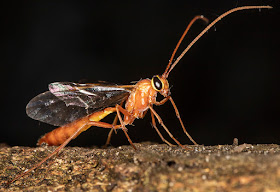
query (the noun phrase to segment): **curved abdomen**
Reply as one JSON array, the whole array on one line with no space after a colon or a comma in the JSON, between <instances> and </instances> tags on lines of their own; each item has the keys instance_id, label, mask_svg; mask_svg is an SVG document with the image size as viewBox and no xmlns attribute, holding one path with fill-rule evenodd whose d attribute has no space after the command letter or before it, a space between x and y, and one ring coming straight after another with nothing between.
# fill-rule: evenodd
<instances>
[{"instance_id":1,"label":"curved abdomen","mask_svg":"<svg viewBox=\"0 0 280 192\"><path fill-rule=\"evenodd\" d=\"M65 141L71 136L80 128L84 126L83 130L84 129L91 127L88 125L87 124L89 120L88 116L85 117L80 119L79 119L69 124L67 124L58 128L57 128L41 137L38 142L37 145L41 145L41 144L45 143L51 146L54 145L56 146L61 144Z\"/></svg>"},{"instance_id":2,"label":"curved abdomen","mask_svg":"<svg viewBox=\"0 0 280 192\"><path fill-rule=\"evenodd\" d=\"M60 127L46 134L42 137L38 141L37 145L42 145L40 144L45 143L49 145L59 145L63 143L76 132L80 129L79 133L73 138L73 139L78 136L81 132L85 131L90 127L92 126L92 122L98 122L105 117L110 114L116 111L116 109L112 107L108 107L100 111L98 111L92 114L79 119L73 122ZM99 125L94 125L100 127L111 128L110 123L105 126L101 124Z\"/></svg>"}]
</instances>

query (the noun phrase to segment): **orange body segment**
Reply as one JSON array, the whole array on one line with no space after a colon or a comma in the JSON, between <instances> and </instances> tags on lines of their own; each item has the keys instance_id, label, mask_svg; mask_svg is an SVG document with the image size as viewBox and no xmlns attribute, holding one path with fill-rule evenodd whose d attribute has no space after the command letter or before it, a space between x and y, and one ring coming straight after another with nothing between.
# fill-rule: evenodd
<instances>
[{"instance_id":1,"label":"orange body segment","mask_svg":"<svg viewBox=\"0 0 280 192\"><path fill-rule=\"evenodd\" d=\"M79 134L84 131L85 131L93 125L88 124L90 123L88 122L97 122L104 118L108 115L117 110L114 108L106 108L106 109L99 111L87 116L77 120L69 124L67 124L56 129L46 134L42 137L38 141L37 145L42 145L40 144L45 143L51 146L53 145L57 146L63 143L80 128L83 127Z\"/></svg>"},{"instance_id":2,"label":"orange body segment","mask_svg":"<svg viewBox=\"0 0 280 192\"><path fill-rule=\"evenodd\" d=\"M152 88L151 81L150 79L145 79L138 82L135 87L136 87L131 93L128 99L127 98L125 109L126 107L127 112L131 114L130 116L125 116L124 119L124 123L125 125L133 123L134 119L137 118L143 118L145 114L145 111L149 110L148 109L150 104L154 103L156 99L157 91Z\"/></svg>"},{"instance_id":3,"label":"orange body segment","mask_svg":"<svg viewBox=\"0 0 280 192\"><path fill-rule=\"evenodd\" d=\"M77 131L80 127L85 126L87 125L88 121L88 116L85 117L80 119L79 119L69 124L67 124L58 128L57 128L41 137L38 142L37 145L42 145L40 144L45 143L49 145L59 145L61 144Z\"/></svg>"}]
</instances>

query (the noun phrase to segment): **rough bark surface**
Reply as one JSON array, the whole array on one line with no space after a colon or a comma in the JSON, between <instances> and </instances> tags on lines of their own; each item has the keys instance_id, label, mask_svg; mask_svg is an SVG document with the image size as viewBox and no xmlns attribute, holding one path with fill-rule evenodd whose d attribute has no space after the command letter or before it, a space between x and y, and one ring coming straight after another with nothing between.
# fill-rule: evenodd
<instances>
[{"instance_id":1,"label":"rough bark surface","mask_svg":"<svg viewBox=\"0 0 280 192\"><path fill-rule=\"evenodd\" d=\"M188 146L191 150L186 150L176 146L172 147L162 144L153 144L144 143L135 145L139 149L136 151L130 146L123 146L105 149L93 148L66 147L60 155L49 160L45 164L26 176L7 186L6 182L14 178L17 174L30 168L56 148L54 147L39 147L35 148L21 147L0 147L0 191L112 191L116 192L121 191L206 191L217 191L221 192L226 191L280 191L280 149L279 145L272 144L266 145L248 145L250 144L236 145L200 146Z\"/></svg>"}]
</instances>

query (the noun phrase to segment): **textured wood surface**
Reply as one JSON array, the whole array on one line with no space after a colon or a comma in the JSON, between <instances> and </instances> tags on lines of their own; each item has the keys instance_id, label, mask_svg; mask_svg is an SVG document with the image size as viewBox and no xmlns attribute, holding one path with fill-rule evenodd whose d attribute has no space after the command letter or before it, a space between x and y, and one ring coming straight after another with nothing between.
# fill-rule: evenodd
<instances>
[{"instance_id":1,"label":"textured wood surface","mask_svg":"<svg viewBox=\"0 0 280 192\"><path fill-rule=\"evenodd\" d=\"M280 149L278 145L271 144L267 145L251 145L247 144L239 145L199 146L190 146L191 150L185 150L179 147L172 147L162 144L150 144L145 143L136 145L140 150L136 151L130 146L122 146L115 148L102 149L92 148L66 147L60 155L50 160L42 166L27 176L16 181L7 187L5 183L13 178L19 173L31 167L56 148L52 147L39 147L35 148L21 147L4 147L0 148L0 183L1 181L0 191L15 191L19 190L28 191L211 191L280 191Z\"/></svg>"}]
</instances>

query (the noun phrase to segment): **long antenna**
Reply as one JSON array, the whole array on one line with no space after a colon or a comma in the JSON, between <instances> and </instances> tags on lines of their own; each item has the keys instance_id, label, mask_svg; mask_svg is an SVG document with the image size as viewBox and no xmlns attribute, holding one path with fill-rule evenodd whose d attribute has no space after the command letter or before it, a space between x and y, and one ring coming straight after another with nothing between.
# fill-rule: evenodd
<instances>
[{"instance_id":1,"label":"long antenna","mask_svg":"<svg viewBox=\"0 0 280 192\"><path fill-rule=\"evenodd\" d=\"M165 78L167 78L169 74L176 65L188 51L206 32L218 22L225 17L234 12L250 9L263 9L265 8L270 9L274 7L268 6L244 6L242 7L238 7L230 10L224 13L217 18L212 22L198 35L197 36L187 47L176 60L172 65L171 64L171 59L169 62L166 69L162 76ZM174 51L175 51L176 52L181 42L185 35L185 33L184 33L178 43ZM175 54L173 51L172 57L172 60ZM167 71L168 69L168 72L165 71ZM171 67L169 66L171 65ZM188 27L187 28L188 30Z\"/></svg>"},{"instance_id":2,"label":"long antenna","mask_svg":"<svg viewBox=\"0 0 280 192\"><path fill-rule=\"evenodd\" d=\"M162 76L164 77L165 75L167 79L166 73L167 75L168 70L170 67L172 63L174 57L181 43L189 30L194 23L196 21L200 19L205 21L207 23L210 21L202 15L198 15L200 16L195 16L188 25L180 39L177 44L174 50L167 66L165 71Z\"/></svg>"}]
</instances>

